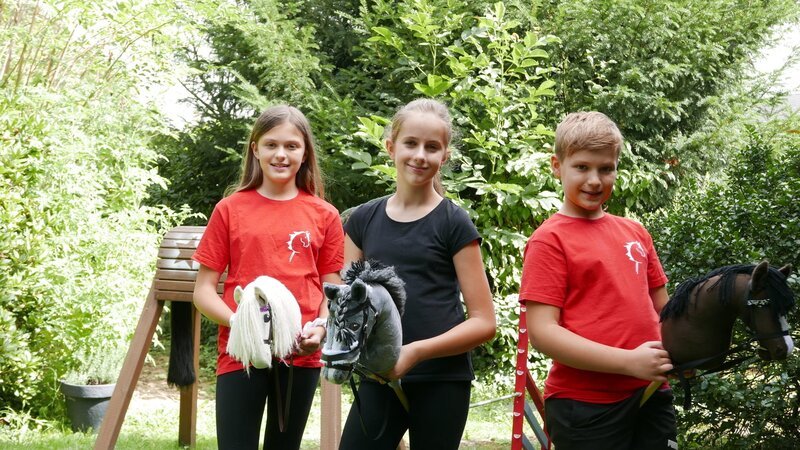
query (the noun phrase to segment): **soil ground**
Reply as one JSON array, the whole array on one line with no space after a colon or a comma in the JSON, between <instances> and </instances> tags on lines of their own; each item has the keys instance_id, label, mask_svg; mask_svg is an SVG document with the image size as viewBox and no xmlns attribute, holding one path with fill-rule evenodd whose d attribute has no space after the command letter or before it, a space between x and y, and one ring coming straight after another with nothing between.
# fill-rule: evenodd
<instances>
[{"instance_id":1,"label":"soil ground","mask_svg":"<svg viewBox=\"0 0 800 450\"><path fill-rule=\"evenodd\" d=\"M131 401L131 407L137 402L170 402L179 400L179 391L177 387L170 387L167 383L167 378L168 356L162 353L157 353L151 352L150 355L155 359L155 364L146 361L144 365ZM210 400L214 397L201 388L198 394L198 398L202 400ZM201 385L208 386L208 382L213 382L213 380L204 380L201 373Z\"/></svg>"}]
</instances>

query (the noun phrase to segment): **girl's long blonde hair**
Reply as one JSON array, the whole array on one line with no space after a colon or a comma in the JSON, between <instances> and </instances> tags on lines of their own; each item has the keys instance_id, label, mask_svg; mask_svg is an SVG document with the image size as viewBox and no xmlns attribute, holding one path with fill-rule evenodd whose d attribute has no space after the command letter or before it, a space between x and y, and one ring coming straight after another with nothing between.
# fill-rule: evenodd
<instances>
[{"instance_id":1,"label":"girl's long blonde hair","mask_svg":"<svg viewBox=\"0 0 800 450\"><path fill-rule=\"evenodd\" d=\"M390 141L395 141L405 120L411 115L417 113L430 113L440 118L445 125L446 139L446 150L449 154L449 150L453 135L452 118L446 105L436 100L427 98L420 98L410 102L399 109L393 117L388 132ZM445 191L441 179L441 173L437 173L433 181L436 192L443 196Z\"/></svg>"},{"instance_id":2,"label":"girl's long blonde hair","mask_svg":"<svg viewBox=\"0 0 800 450\"><path fill-rule=\"evenodd\" d=\"M324 198L324 187L321 172L316 157L314 140L310 125L304 114L297 108L287 105L275 105L262 112L252 127L249 139L245 144L240 182L228 189L228 194L246 190L257 189L263 183L263 173L252 149L257 143L261 136L275 127L287 122L295 126L303 136L305 151L305 158L295 178L295 183L298 188L318 197Z\"/></svg>"}]
</instances>

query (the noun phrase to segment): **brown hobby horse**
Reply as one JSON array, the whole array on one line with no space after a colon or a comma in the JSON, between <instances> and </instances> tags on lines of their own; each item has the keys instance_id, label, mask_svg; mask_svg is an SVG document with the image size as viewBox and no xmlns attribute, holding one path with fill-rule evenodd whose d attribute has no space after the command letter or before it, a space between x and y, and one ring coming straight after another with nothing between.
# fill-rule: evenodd
<instances>
[{"instance_id":1,"label":"brown hobby horse","mask_svg":"<svg viewBox=\"0 0 800 450\"><path fill-rule=\"evenodd\" d=\"M765 261L757 265L735 265L718 268L702 277L689 279L679 285L661 313L661 329L663 345L669 354L674 366L673 372L685 382L682 373L699 369L715 372L732 366L742 361L744 357L725 361L728 357L745 349L753 340L758 342L757 355L765 360L784 360L792 352L794 344L789 334L789 326L786 317L795 303L794 295L786 282L791 270L790 264L776 270ZM731 349L734 322L740 318L752 334L751 338ZM643 404L659 383L652 383L642 400ZM686 406L690 404L688 386L686 382Z\"/></svg>"}]
</instances>

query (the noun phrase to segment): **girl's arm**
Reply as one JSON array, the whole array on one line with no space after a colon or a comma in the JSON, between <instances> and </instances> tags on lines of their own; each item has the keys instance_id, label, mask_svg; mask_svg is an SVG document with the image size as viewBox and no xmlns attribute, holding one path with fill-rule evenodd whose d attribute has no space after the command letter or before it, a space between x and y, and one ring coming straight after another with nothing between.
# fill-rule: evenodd
<instances>
[{"instance_id":1,"label":"girl's arm","mask_svg":"<svg viewBox=\"0 0 800 450\"><path fill-rule=\"evenodd\" d=\"M217 287L221 274L210 268L201 264L195 283L193 295L193 301L196 308L203 314L215 323L226 326L230 326L230 318L234 312L227 306L217 292Z\"/></svg>"},{"instance_id":2,"label":"girl's arm","mask_svg":"<svg viewBox=\"0 0 800 450\"><path fill-rule=\"evenodd\" d=\"M352 241L349 235L345 234L344 256L345 268L351 263L355 261L363 259L363 253L361 249Z\"/></svg>"},{"instance_id":3,"label":"girl's arm","mask_svg":"<svg viewBox=\"0 0 800 450\"><path fill-rule=\"evenodd\" d=\"M622 349L598 343L573 333L560 325L560 308L550 305L532 301L527 301L527 328L532 346L556 361L574 368L598 372L622 374L646 380L663 382L667 380L665 373L673 368L667 352L658 341L645 342L635 349Z\"/></svg>"},{"instance_id":4,"label":"girl's arm","mask_svg":"<svg viewBox=\"0 0 800 450\"><path fill-rule=\"evenodd\" d=\"M403 346L397 363L388 376L392 379L400 378L421 361L464 353L493 338L496 331L496 321L492 297L485 273L478 241L473 241L454 255L453 259L459 283L466 307L468 319L443 334L427 339L416 341Z\"/></svg>"},{"instance_id":5,"label":"girl's arm","mask_svg":"<svg viewBox=\"0 0 800 450\"><path fill-rule=\"evenodd\" d=\"M326 328L323 326L314 326L309 329L304 331L300 338L299 347L297 354L302 356L314 353L320 348L326 335ZM343 284L338 273L329 273L321 276L321 283ZM319 309L318 318L323 319L327 319L329 313L327 305L327 301L323 293Z\"/></svg>"}]
</instances>

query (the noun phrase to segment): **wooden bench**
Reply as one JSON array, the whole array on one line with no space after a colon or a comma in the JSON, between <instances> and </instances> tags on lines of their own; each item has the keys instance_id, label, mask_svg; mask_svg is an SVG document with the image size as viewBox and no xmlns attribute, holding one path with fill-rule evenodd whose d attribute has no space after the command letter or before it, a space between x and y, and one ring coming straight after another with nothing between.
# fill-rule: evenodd
<instances>
[{"instance_id":1,"label":"wooden bench","mask_svg":"<svg viewBox=\"0 0 800 450\"><path fill-rule=\"evenodd\" d=\"M201 315L191 302L199 264L191 260L205 229L201 226L182 226L171 229L163 239L158 253L157 270L124 362L95 444L94 449L114 449L133 393L137 383L157 325L160 319L165 301L176 302L188 302L191 306L192 358L195 376L199 371L199 359ZM334 450L338 448L341 429L341 400L340 387L323 380L321 392L321 425L320 448L324 450ZM196 427L198 384L196 375L195 383L180 388L180 404L178 442L182 446L194 447L196 443ZM223 288L224 274L217 289L221 295Z\"/></svg>"}]
</instances>

